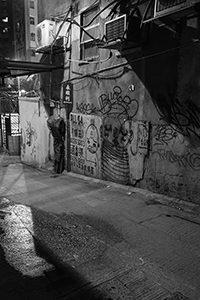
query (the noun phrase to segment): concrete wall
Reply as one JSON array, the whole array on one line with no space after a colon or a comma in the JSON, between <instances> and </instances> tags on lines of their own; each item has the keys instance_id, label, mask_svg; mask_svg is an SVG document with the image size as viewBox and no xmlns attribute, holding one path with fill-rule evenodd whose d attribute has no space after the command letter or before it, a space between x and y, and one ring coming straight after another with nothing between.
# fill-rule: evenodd
<instances>
[{"instance_id":1,"label":"concrete wall","mask_svg":"<svg viewBox=\"0 0 200 300\"><path fill-rule=\"evenodd\" d=\"M42 103L38 97L30 98L24 97L19 98L20 121L20 125L22 133L21 146L21 161L32 164L36 166L41 166L47 162L48 160L49 142L50 144L49 135L49 130L47 127L47 119L48 117L46 112Z\"/></svg>"},{"instance_id":2,"label":"concrete wall","mask_svg":"<svg viewBox=\"0 0 200 300\"><path fill-rule=\"evenodd\" d=\"M154 94L150 88L151 98L157 110L159 117L157 124L152 122L151 143L151 149L149 158L147 162L145 174L145 180L139 184L168 195L179 197L192 202L200 203L200 195L199 197L200 185L199 179L200 173L200 113L199 96L200 88L199 81L200 75L199 71L200 57L200 44L195 42L200 35L198 18L193 18L182 25L182 31L180 35L180 49L175 51L171 51L170 58L166 59L167 67L163 68L161 67L160 78L157 77L159 85L158 89L154 88ZM160 65L162 66L162 62L160 59Z\"/></svg>"},{"instance_id":3,"label":"concrete wall","mask_svg":"<svg viewBox=\"0 0 200 300\"><path fill-rule=\"evenodd\" d=\"M126 184L130 184L184 199L190 201L200 203L199 191L200 187L199 178L200 173L199 124L199 106L197 102L199 85L199 46L179 47L179 38L166 28L160 29L156 25L152 25L149 44L142 49L142 53L136 51L119 58L117 50L111 50L111 57L107 60L110 54L109 50L99 49L99 63L92 62L88 65L72 61L73 77L77 74L92 74L88 77L73 81L73 115L77 114L84 119L90 115L90 119L101 118L103 123L100 128L101 134L101 178ZM197 22L190 21L190 24L184 24L181 36L183 44L191 42L197 34L197 28L188 28L197 26ZM80 30L73 25L73 43L72 60L80 60ZM123 63L128 62L126 66L96 74L96 70ZM104 21L102 17L100 22L102 31ZM72 160L72 171L81 172L74 168ZM78 151L76 160L80 159ZM74 153L72 149L72 157L74 161ZM163 52L163 54L155 55L153 54ZM145 61L142 56L148 56ZM80 21L79 15L75 20ZM195 75L196 81L192 80Z\"/></svg>"},{"instance_id":4,"label":"concrete wall","mask_svg":"<svg viewBox=\"0 0 200 300\"><path fill-rule=\"evenodd\" d=\"M98 61L92 60L87 64L80 62L80 29L76 24L72 25L71 32L72 51L65 54L65 71L63 81L71 79L73 96L73 109L68 122L71 144L71 171L104 179L145 188L172 196L179 197L188 201L200 203L200 175L200 106L198 102L200 85L199 75L200 53L199 44L194 42L199 36L199 23L197 17L181 23L181 30L176 34L164 26L159 27L155 24L151 24L148 43L140 49L135 49L120 56L120 51L114 50L99 49ZM58 14L67 10L71 1L45 1L41 5L46 6L45 17ZM74 19L80 23L80 13L94 2L86 0L84 1L75 1L77 5L74 11ZM102 38L105 19L108 12L104 12L100 17L100 33ZM93 148L88 151L88 146L92 139L96 139ZM120 67L98 72L109 67L118 65L128 63ZM63 108L63 115L69 116L68 108ZM106 4L110 1L101 1L101 8Z\"/></svg>"}]
</instances>

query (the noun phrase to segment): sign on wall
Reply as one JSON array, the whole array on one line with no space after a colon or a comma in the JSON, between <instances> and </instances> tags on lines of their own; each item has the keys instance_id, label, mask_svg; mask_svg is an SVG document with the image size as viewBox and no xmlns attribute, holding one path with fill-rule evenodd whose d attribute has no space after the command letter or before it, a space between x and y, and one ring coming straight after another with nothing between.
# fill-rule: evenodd
<instances>
[{"instance_id":1,"label":"sign on wall","mask_svg":"<svg viewBox=\"0 0 200 300\"><path fill-rule=\"evenodd\" d=\"M73 99L72 94L73 90L72 86L73 87L71 83L64 83L63 86L63 104L71 104L73 103Z\"/></svg>"},{"instance_id":2,"label":"sign on wall","mask_svg":"<svg viewBox=\"0 0 200 300\"><path fill-rule=\"evenodd\" d=\"M101 117L97 116L79 114L71 113L70 116L70 130L71 142L70 140L71 148L71 168L72 172L83 174L88 176L100 178L101 176L101 136L100 134L102 126L102 121Z\"/></svg>"}]
</instances>

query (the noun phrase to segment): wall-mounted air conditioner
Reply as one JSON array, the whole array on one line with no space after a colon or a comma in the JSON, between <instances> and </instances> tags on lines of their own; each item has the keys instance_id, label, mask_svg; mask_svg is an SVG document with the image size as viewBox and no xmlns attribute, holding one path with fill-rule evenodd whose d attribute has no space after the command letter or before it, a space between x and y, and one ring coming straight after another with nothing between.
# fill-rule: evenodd
<instances>
[{"instance_id":1,"label":"wall-mounted air conditioner","mask_svg":"<svg viewBox=\"0 0 200 300\"><path fill-rule=\"evenodd\" d=\"M49 20L45 20L43 21L37 25L36 26L36 45L37 49L49 46L50 45L51 45L54 40L54 39L56 32L56 25L55 21Z\"/></svg>"},{"instance_id":2,"label":"wall-mounted air conditioner","mask_svg":"<svg viewBox=\"0 0 200 300\"><path fill-rule=\"evenodd\" d=\"M109 21L105 22L104 35L104 41L101 41L98 45L99 48L111 49L115 49L125 53L125 51L128 51L129 53L134 52L136 48L141 47L142 43L144 42L143 39L140 28L141 20L137 17L133 16L133 17L129 19L129 22L127 22L127 17L125 14Z\"/></svg>"},{"instance_id":3,"label":"wall-mounted air conditioner","mask_svg":"<svg viewBox=\"0 0 200 300\"><path fill-rule=\"evenodd\" d=\"M124 39L126 30L126 15L122 15L105 23L105 27L104 34L107 42L110 42Z\"/></svg>"},{"instance_id":4,"label":"wall-mounted air conditioner","mask_svg":"<svg viewBox=\"0 0 200 300\"><path fill-rule=\"evenodd\" d=\"M177 14L176 15L181 17L185 11L186 15L187 14L187 10L191 8L197 3L200 1L198 0L170 0L166 1L162 0L155 0L154 11L154 18L157 18L169 15Z\"/></svg>"}]
</instances>

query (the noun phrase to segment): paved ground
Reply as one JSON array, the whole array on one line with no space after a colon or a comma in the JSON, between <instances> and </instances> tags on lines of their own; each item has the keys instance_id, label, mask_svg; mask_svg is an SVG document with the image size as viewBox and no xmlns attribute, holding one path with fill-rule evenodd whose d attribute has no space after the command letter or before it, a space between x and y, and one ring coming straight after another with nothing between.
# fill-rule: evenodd
<instances>
[{"instance_id":1,"label":"paved ground","mask_svg":"<svg viewBox=\"0 0 200 300\"><path fill-rule=\"evenodd\" d=\"M107 300L133 300L200 299L200 222L199 207L144 190L127 187L67 173L57 176L45 171L35 169L20 163L19 158L0 155L0 261L2 270L0 283L1 299L6 300L58 299L69 300L73 299L88 300L92 299Z\"/></svg>"}]
</instances>

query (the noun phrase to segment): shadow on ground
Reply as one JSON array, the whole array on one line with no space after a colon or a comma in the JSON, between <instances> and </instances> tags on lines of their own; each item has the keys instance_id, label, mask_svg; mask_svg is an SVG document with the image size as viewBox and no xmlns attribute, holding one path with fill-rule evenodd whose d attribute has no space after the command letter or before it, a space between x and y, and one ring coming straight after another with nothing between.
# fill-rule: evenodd
<instances>
[{"instance_id":1,"label":"shadow on ground","mask_svg":"<svg viewBox=\"0 0 200 300\"><path fill-rule=\"evenodd\" d=\"M54 299L81 300L113 300L93 286L90 281L85 278L75 270L75 264L85 262L90 259L93 254L102 253L106 246L105 239L103 240L101 231L95 233L96 237L94 239L94 230L77 216L67 215L63 216L49 213L22 205L13 203L6 198L1 197L0 206L0 261L1 265L0 286L2 299L17 300L37 299L48 300ZM115 235L116 242L120 237ZM101 223L100 227L104 226Z\"/></svg>"},{"instance_id":2,"label":"shadow on ground","mask_svg":"<svg viewBox=\"0 0 200 300\"><path fill-rule=\"evenodd\" d=\"M35 248L38 255L43 258L55 267L54 273L46 273L46 276L52 284L62 295L66 295L66 299L70 300L74 299L81 300L110 300L114 299L101 292L91 284L90 279L86 278L76 271L76 266L85 265L89 262L101 256L109 245L122 241L121 235L110 225L105 222L101 221L90 216L83 216L71 214L62 214L48 213L31 207L31 212L34 226L35 244ZM91 278L91 273L88 277Z\"/></svg>"}]
</instances>

